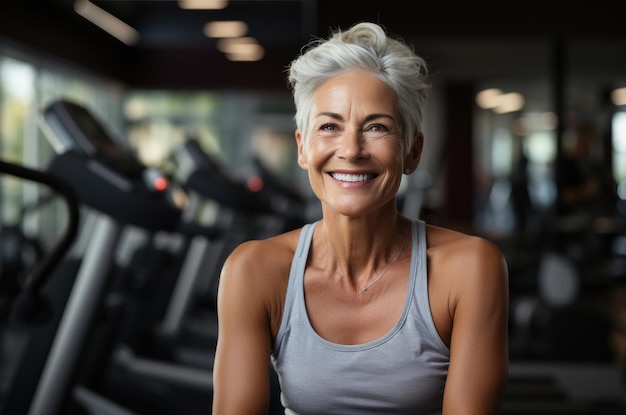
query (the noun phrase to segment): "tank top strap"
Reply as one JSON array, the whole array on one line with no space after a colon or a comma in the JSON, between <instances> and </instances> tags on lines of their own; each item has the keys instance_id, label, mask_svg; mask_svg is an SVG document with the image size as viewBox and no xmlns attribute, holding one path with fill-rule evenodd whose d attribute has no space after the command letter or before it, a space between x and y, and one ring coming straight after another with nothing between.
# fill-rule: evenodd
<instances>
[{"instance_id":1,"label":"tank top strap","mask_svg":"<svg viewBox=\"0 0 626 415\"><path fill-rule=\"evenodd\" d=\"M435 326L431 311L428 287L427 252L426 223L422 220L415 218L413 228L413 254L416 259L415 264L416 269L411 270L415 278L414 295L417 301L417 311L421 320L422 320L432 336L437 346L443 353L447 353L448 349L441 339Z\"/></svg>"},{"instance_id":2,"label":"tank top strap","mask_svg":"<svg viewBox=\"0 0 626 415\"><path fill-rule=\"evenodd\" d=\"M423 314L423 310L421 306L423 299L423 293L427 288L424 275L425 271L425 264L426 260L425 253L424 222L418 219L411 219L411 229L412 241L410 273L409 291L417 304L417 312L421 315Z\"/></svg>"},{"instance_id":3,"label":"tank top strap","mask_svg":"<svg viewBox=\"0 0 626 415\"><path fill-rule=\"evenodd\" d=\"M413 244L412 257L416 259L414 262L416 269L412 269L411 273L418 276L417 277L416 289L421 291L425 288L424 284L427 284L427 245L426 240L425 221L418 219L412 219L412 234Z\"/></svg>"},{"instance_id":4,"label":"tank top strap","mask_svg":"<svg viewBox=\"0 0 626 415\"><path fill-rule=\"evenodd\" d=\"M303 284L304 273L313 236L314 230L318 222L313 222L303 226L299 238L295 253L291 265L283 313L281 324L275 342L275 350L279 349L285 331L291 319L291 315L294 310L293 304L301 290L297 288Z\"/></svg>"}]
</instances>

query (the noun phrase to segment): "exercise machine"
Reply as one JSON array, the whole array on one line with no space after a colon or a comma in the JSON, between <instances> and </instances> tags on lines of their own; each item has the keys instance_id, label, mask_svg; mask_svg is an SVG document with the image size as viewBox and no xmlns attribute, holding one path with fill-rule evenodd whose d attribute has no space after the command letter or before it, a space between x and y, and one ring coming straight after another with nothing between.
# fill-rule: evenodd
<instances>
[{"instance_id":1,"label":"exercise machine","mask_svg":"<svg viewBox=\"0 0 626 415\"><path fill-rule=\"evenodd\" d=\"M175 229L180 222L181 208L176 205L167 187L167 181L158 171L143 167L132 154L112 139L111 135L82 107L67 101L55 101L42 112L42 127L57 153L47 166L46 174L68 185L81 205L93 219L93 227L83 229L89 232L84 254L77 263L76 273L67 272L70 289L47 353L40 353L28 359L45 355L45 362L36 383L36 387L32 396L23 393L23 389L14 387L5 407L6 414L26 413L35 415L63 413L67 401L80 398L84 405L94 405L102 400L85 398L91 396L85 387L73 387L79 361L84 355L86 341L92 335L113 266L116 248L120 241L123 226L134 226L146 229ZM20 368L16 371L26 377L34 377L30 370Z\"/></svg>"},{"instance_id":2,"label":"exercise machine","mask_svg":"<svg viewBox=\"0 0 626 415\"><path fill-rule=\"evenodd\" d=\"M87 109L69 101L59 100L46 107L42 113L42 127L57 153L48 167L50 173L68 182L93 220L86 247L42 374L28 411L28 415L89 413L94 415L139 413L152 414L186 414L205 413L210 405L212 386L212 373L210 369L140 355L127 340L132 327L142 329L137 324L143 318L149 332L158 314L150 313L140 318L133 314L147 304L154 308L154 299L148 296L138 301L131 296L116 264L116 253L124 243L125 230L142 229L151 237L158 233L182 234L190 243L184 251L181 273L175 280L174 298L180 298L180 290L187 290L185 272L198 275L199 270L192 266L200 253L193 243L203 238L205 243L221 234L221 227L196 226L187 216L191 209L175 203L170 183L160 171L143 166L131 152L119 143ZM257 202L240 206L267 213L272 210ZM171 307L187 306L185 301L169 301L166 316L171 315ZM145 274L146 280L158 280L159 276ZM229 194L227 187L221 193Z\"/></svg>"},{"instance_id":3,"label":"exercise machine","mask_svg":"<svg viewBox=\"0 0 626 415\"><path fill-rule=\"evenodd\" d=\"M65 259L78 234L80 214L78 200L72 188L61 179L48 173L5 161L0 161L0 175L14 177L29 183L43 185L63 201L67 218L64 230L48 250L42 250L39 260L24 267L20 266L19 275L14 274L15 269L2 270L2 280L10 279L11 290L4 292L4 310L0 324L0 414L26 413L28 403L33 397L39 375L45 363L45 357L59 323L61 310L69 294L69 288L73 282L71 276L74 269ZM19 250L23 244L13 247ZM3 238L7 237L3 230Z\"/></svg>"}]
</instances>

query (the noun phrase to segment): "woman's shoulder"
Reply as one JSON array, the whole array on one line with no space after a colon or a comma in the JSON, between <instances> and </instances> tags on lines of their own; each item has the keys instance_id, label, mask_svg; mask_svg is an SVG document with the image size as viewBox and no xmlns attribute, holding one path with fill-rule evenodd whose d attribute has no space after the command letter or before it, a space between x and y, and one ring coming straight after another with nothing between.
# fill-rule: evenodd
<instances>
[{"instance_id":1,"label":"woman's shoulder","mask_svg":"<svg viewBox=\"0 0 626 415\"><path fill-rule=\"evenodd\" d=\"M258 311L257 315L261 315L270 322L273 337L276 336L281 322L285 299L288 287L291 264L296 250L301 229L297 229L286 233L266 239L246 241L233 250L225 262L220 278L220 295L222 304L230 303L232 307L237 307L244 308L247 314L255 314L254 310Z\"/></svg>"},{"instance_id":2,"label":"woman's shoulder","mask_svg":"<svg viewBox=\"0 0 626 415\"><path fill-rule=\"evenodd\" d=\"M485 237L442 227L428 225L427 230L428 257L433 269L441 270L445 275L450 275L452 280L459 280L455 277L462 274L466 279L478 279L484 281L492 278L497 280L507 276L507 268L504 256L497 245Z\"/></svg>"},{"instance_id":3,"label":"woman's shoulder","mask_svg":"<svg viewBox=\"0 0 626 415\"><path fill-rule=\"evenodd\" d=\"M228 257L223 267L222 273L222 277L247 279L249 283L261 279L266 283L271 279L286 275L284 271L288 271L294 254L296 249L301 229L297 229L282 234L265 239L259 240L250 240L244 242L234 249Z\"/></svg>"},{"instance_id":4,"label":"woman's shoulder","mask_svg":"<svg viewBox=\"0 0 626 415\"><path fill-rule=\"evenodd\" d=\"M498 247L491 241L485 237L456 230L433 225L427 225L427 243L429 251L446 257L451 256L458 257L462 259L467 256L475 257L477 255L482 258L502 259L502 253Z\"/></svg>"},{"instance_id":5,"label":"woman's shoulder","mask_svg":"<svg viewBox=\"0 0 626 415\"><path fill-rule=\"evenodd\" d=\"M456 315L457 306L462 303L469 304L476 309L502 310L504 314L508 293L508 270L505 258L500 249L492 242L484 237L449 229L433 226L428 226L428 253L429 285L435 298L439 298L439 304L445 308L448 316Z\"/></svg>"}]
</instances>

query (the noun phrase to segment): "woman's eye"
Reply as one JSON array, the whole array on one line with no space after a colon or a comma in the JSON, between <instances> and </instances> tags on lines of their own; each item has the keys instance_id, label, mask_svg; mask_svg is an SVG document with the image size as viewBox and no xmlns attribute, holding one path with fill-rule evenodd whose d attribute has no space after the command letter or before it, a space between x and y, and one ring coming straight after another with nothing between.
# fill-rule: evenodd
<instances>
[{"instance_id":1,"label":"woman's eye","mask_svg":"<svg viewBox=\"0 0 626 415\"><path fill-rule=\"evenodd\" d=\"M375 124L366 128L364 132L366 134L380 136L378 135L383 135L388 134L389 130L386 126L379 124Z\"/></svg>"},{"instance_id":2,"label":"woman's eye","mask_svg":"<svg viewBox=\"0 0 626 415\"><path fill-rule=\"evenodd\" d=\"M325 123L327 124L322 124L319 129L322 131L332 131L337 129L336 125L331 123Z\"/></svg>"}]
</instances>

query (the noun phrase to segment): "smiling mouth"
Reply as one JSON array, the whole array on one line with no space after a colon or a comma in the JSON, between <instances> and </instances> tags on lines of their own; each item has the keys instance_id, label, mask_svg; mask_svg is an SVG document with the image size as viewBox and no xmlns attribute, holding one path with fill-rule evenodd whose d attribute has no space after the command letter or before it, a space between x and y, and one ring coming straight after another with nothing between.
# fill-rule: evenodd
<instances>
[{"instance_id":1,"label":"smiling mouth","mask_svg":"<svg viewBox=\"0 0 626 415\"><path fill-rule=\"evenodd\" d=\"M339 181L346 182L363 182L371 179L375 177L375 174L356 174L334 173L330 173L331 177Z\"/></svg>"}]
</instances>

